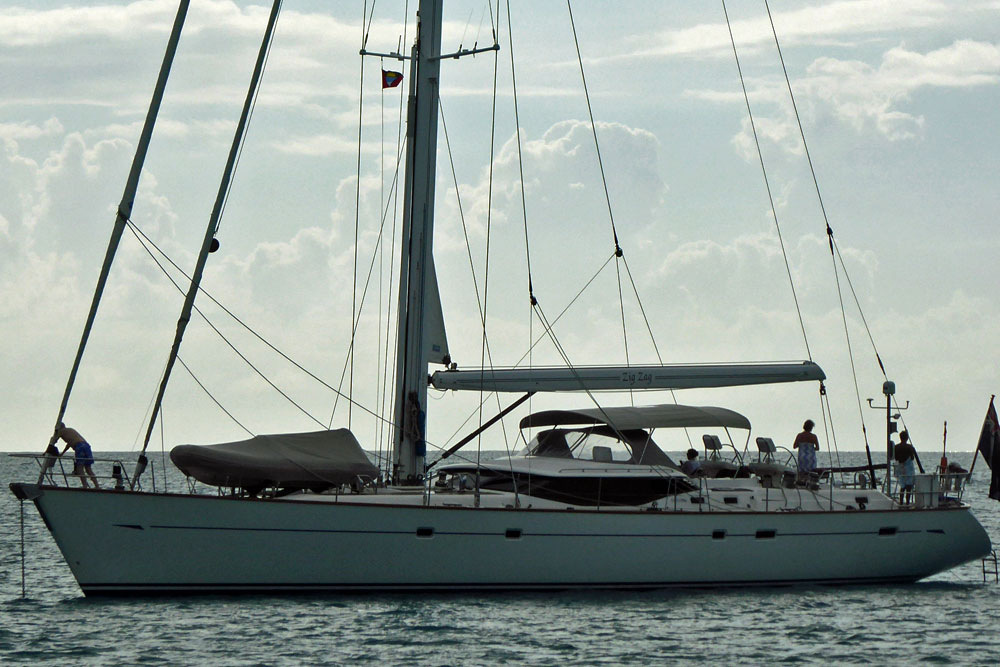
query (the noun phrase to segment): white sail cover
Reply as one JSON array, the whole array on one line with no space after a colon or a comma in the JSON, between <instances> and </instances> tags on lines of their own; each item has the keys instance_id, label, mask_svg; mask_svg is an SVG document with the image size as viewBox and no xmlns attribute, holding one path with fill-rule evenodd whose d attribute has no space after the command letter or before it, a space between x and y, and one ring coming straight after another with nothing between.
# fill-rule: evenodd
<instances>
[{"instance_id":1,"label":"white sail cover","mask_svg":"<svg viewBox=\"0 0 1000 667\"><path fill-rule=\"evenodd\" d=\"M519 425L522 429L532 427L606 424L622 430L639 429L699 427L725 427L751 429L750 421L743 415L727 408L711 406L692 406L672 404L652 405L653 406L592 408L573 410L552 410L537 412L523 418Z\"/></svg>"},{"instance_id":2,"label":"white sail cover","mask_svg":"<svg viewBox=\"0 0 1000 667\"><path fill-rule=\"evenodd\" d=\"M354 435L346 428L305 433L262 435L247 440L206 446L182 445L173 448L170 454L171 460L182 472L208 485L245 488L266 487L299 488L322 488L355 482L359 477L368 480L377 478L378 469L371 464Z\"/></svg>"},{"instance_id":3,"label":"white sail cover","mask_svg":"<svg viewBox=\"0 0 1000 667\"><path fill-rule=\"evenodd\" d=\"M813 362L793 362L730 364L693 364L650 366L507 369L483 369L438 371L433 374L431 384L438 389L526 392L590 391L703 388L820 380L826 377L821 368Z\"/></svg>"}]
</instances>

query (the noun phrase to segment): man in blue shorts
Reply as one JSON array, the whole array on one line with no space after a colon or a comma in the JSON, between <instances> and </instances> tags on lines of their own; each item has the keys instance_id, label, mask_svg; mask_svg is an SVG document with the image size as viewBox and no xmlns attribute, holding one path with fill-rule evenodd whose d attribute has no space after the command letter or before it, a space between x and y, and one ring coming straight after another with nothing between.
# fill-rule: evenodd
<instances>
[{"instance_id":1,"label":"man in blue shorts","mask_svg":"<svg viewBox=\"0 0 1000 667\"><path fill-rule=\"evenodd\" d=\"M61 439L67 443L60 455L64 454L71 447L75 452L73 474L79 477L84 488L89 488L87 476L92 480L95 488L100 488L97 477L92 469L94 459L91 447L79 433L74 429L67 427L61 421L56 428L55 439Z\"/></svg>"}]
</instances>

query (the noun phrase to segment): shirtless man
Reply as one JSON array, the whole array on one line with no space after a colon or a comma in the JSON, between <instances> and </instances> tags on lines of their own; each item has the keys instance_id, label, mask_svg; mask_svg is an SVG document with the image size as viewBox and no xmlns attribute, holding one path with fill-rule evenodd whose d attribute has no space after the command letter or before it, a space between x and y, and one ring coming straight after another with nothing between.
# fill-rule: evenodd
<instances>
[{"instance_id":1,"label":"shirtless man","mask_svg":"<svg viewBox=\"0 0 1000 667\"><path fill-rule=\"evenodd\" d=\"M89 488L87 476L92 480L95 488L100 488L97 477L92 469L94 459L91 447L77 430L67 427L61 421L57 427L54 435L56 440L61 439L66 442L66 446L59 455L64 454L71 447L74 451L74 465L73 474L79 477L84 488Z\"/></svg>"}]
</instances>

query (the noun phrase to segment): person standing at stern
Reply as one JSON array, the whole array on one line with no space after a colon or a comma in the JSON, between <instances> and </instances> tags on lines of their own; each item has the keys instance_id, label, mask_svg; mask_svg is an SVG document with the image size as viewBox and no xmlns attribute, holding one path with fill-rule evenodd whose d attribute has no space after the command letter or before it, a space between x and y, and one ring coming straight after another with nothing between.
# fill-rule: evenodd
<instances>
[{"instance_id":1,"label":"person standing at stern","mask_svg":"<svg viewBox=\"0 0 1000 667\"><path fill-rule=\"evenodd\" d=\"M900 504L907 504L911 502L915 478L915 470L916 450L909 441L908 432L904 430L900 434L900 443L895 445L893 449L893 456L897 464L897 474L899 482L900 498Z\"/></svg>"},{"instance_id":2,"label":"person standing at stern","mask_svg":"<svg viewBox=\"0 0 1000 667\"><path fill-rule=\"evenodd\" d=\"M793 444L793 448L798 450L797 464L799 479L801 481L809 481L809 477L816 467L816 453L819 447L818 437L812 431L815 425L812 420L806 420L803 425L803 431L798 434L795 439Z\"/></svg>"}]
</instances>

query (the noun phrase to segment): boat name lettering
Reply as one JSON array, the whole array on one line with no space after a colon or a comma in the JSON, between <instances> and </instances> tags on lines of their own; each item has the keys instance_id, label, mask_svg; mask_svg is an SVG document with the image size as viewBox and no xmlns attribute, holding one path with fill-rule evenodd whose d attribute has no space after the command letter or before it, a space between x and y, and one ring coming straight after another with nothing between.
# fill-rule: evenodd
<instances>
[{"instance_id":1,"label":"boat name lettering","mask_svg":"<svg viewBox=\"0 0 1000 667\"><path fill-rule=\"evenodd\" d=\"M642 384L651 384L653 378L651 373L647 372L641 372L623 371L621 377L621 381L629 385Z\"/></svg>"}]
</instances>

